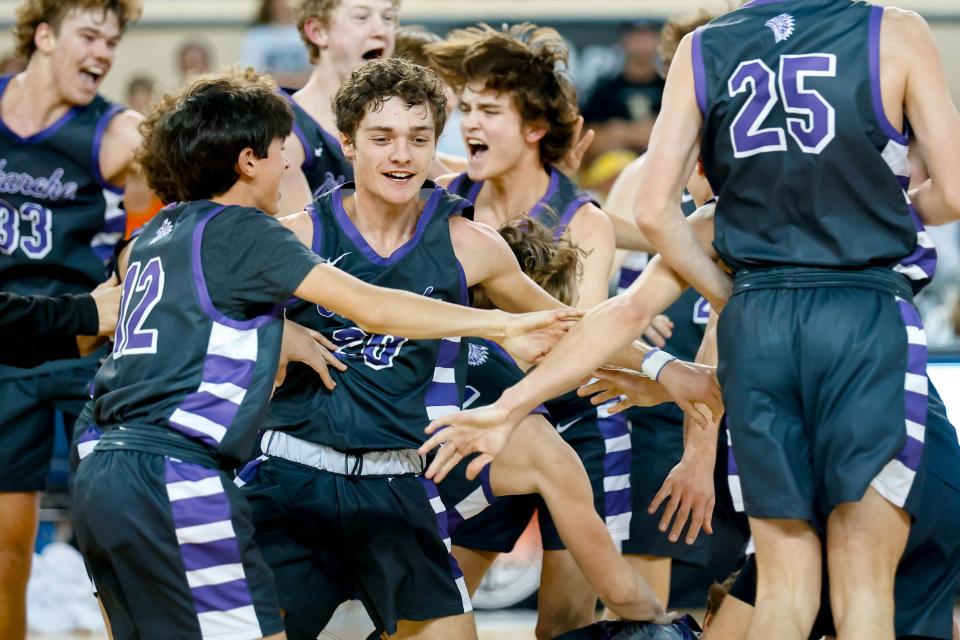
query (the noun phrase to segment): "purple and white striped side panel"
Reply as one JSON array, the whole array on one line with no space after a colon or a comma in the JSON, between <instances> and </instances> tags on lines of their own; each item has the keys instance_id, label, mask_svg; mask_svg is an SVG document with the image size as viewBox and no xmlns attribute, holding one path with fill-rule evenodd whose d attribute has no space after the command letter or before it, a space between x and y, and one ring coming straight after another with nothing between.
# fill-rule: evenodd
<instances>
[{"instance_id":1,"label":"purple and white striped side panel","mask_svg":"<svg viewBox=\"0 0 960 640\"><path fill-rule=\"evenodd\" d=\"M448 513L439 494L439 490L434 482L422 476L417 476L424 488L426 495L435 514L438 534L446 548L448 554L452 576L461 596L464 613L472 611L472 605L463 574L455 558L451 552L452 545L448 521Z\"/></svg>"},{"instance_id":2,"label":"purple and white striped side panel","mask_svg":"<svg viewBox=\"0 0 960 640\"><path fill-rule=\"evenodd\" d=\"M437 361L434 371L432 381L425 394L426 413L429 420L433 420L460 411L460 393L455 374L461 346L460 337L441 338Z\"/></svg>"},{"instance_id":3,"label":"purple and white striped side panel","mask_svg":"<svg viewBox=\"0 0 960 640\"><path fill-rule=\"evenodd\" d=\"M922 460L928 407L928 380L926 375L927 357L927 342L920 315L913 305L897 297L896 302L905 325L908 352L904 386L905 428L907 437L903 449L883 469L871 483L878 492L895 505L903 508Z\"/></svg>"},{"instance_id":4,"label":"purple and white striped side panel","mask_svg":"<svg viewBox=\"0 0 960 640\"><path fill-rule=\"evenodd\" d=\"M479 474L480 486L451 508L447 510L447 526L448 534L452 537L463 522L477 515L498 500L492 490L489 477L490 469L490 464L487 464Z\"/></svg>"},{"instance_id":5,"label":"purple and white striped side panel","mask_svg":"<svg viewBox=\"0 0 960 640\"><path fill-rule=\"evenodd\" d=\"M916 284L924 285L933 279L937 264L937 254L933 241L915 210L907 192L909 184L909 172L908 149L907 145L891 139L887 143L881 154L884 160L899 183L911 217L917 232L917 243L914 251L893 268L896 271L903 274Z\"/></svg>"},{"instance_id":6,"label":"purple and white striped side panel","mask_svg":"<svg viewBox=\"0 0 960 640\"><path fill-rule=\"evenodd\" d=\"M616 541L621 541L629 538L632 513L630 474L631 452L631 440L627 418L622 415L611 415L606 412L605 407L601 405L598 409L598 425L605 444L604 469L604 492L605 524L612 538Z\"/></svg>"},{"instance_id":7,"label":"purple and white striped side panel","mask_svg":"<svg viewBox=\"0 0 960 640\"><path fill-rule=\"evenodd\" d=\"M170 426L181 433L215 447L221 442L238 411L252 380L257 357L258 343L257 329L236 329L217 322L213 322L200 385L196 391L188 395L169 418Z\"/></svg>"},{"instance_id":8,"label":"purple and white striped side panel","mask_svg":"<svg viewBox=\"0 0 960 640\"><path fill-rule=\"evenodd\" d=\"M79 460L82 460L92 453L102 435L102 430L95 426L89 425L84 430L82 434L77 439L77 448Z\"/></svg>"},{"instance_id":9,"label":"purple and white striped side panel","mask_svg":"<svg viewBox=\"0 0 960 640\"><path fill-rule=\"evenodd\" d=\"M724 417L724 422L721 427L725 430L727 443L727 462L728 466L727 471L728 486L733 506L738 513L744 513L745 509L738 467L734 455L732 440L729 428L726 426Z\"/></svg>"},{"instance_id":10,"label":"purple and white striped side panel","mask_svg":"<svg viewBox=\"0 0 960 640\"><path fill-rule=\"evenodd\" d=\"M229 638L239 640L254 640L263 636L255 610L252 597L243 566L241 552L231 519L230 504L219 472L199 465L166 458L165 480L174 525L189 586L203 638Z\"/></svg>"}]
</instances>

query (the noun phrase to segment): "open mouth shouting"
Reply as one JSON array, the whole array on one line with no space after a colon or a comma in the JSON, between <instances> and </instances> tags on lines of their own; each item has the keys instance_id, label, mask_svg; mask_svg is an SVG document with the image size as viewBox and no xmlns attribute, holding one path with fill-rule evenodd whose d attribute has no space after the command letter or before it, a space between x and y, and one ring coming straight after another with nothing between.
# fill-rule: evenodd
<instances>
[{"instance_id":1,"label":"open mouth shouting","mask_svg":"<svg viewBox=\"0 0 960 640\"><path fill-rule=\"evenodd\" d=\"M362 54L362 58L367 61L374 60L378 59L383 57L385 53L385 47L378 47L366 51Z\"/></svg>"},{"instance_id":2,"label":"open mouth shouting","mask_svg":"<svg viewBox=\"0 0 960 640\"><path fill-rule=\"evenodd\" d=\"M469 159L474 160L482 159L488 151L488 145L483 141L474 137L469 137L465 140L469 154Z\"/></svg>"},{"instance_id":3,"label":"open mouth shouting","mask_svg":"<svg viewBox=\"0 0 960 640\"><path fill-rule=\"evenodd\" d=\"M86 65L80 69L80 74L83 81L84 85L94 89L107 71L104 67L97 65Z\"/></svg>"}]
</instances>

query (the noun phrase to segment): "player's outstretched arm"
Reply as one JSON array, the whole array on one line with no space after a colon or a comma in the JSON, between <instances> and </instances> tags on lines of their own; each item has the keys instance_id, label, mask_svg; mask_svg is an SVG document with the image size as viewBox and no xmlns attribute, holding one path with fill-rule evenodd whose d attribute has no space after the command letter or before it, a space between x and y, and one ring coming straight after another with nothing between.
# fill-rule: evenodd
<instances>
[{"instance_id":1,"label":"player's outstretched arm","mask_svg":"<svg viewBox=\"0 0 960 640\"><path fill-rule=\"evenodd\" d=\"M891 84L904 86L903 108L917 142L917 147L931 177L910 194L915 208L926 225L938 225L960 220L960 182L956 177L960 171L960 115L951 97L941 56L929 28L924 19L914 12L887 7L884 11L880 37L882 85L886 104ZM903 77L895 78L898 82L888 84L888 74L902 73Z\"/></svg>"},{"instance_id":2,"label":"player's outstretched arm","mask_svg":"<svg viewBox=\"0 0 960 640\"><path fill-rule=\"evenodd\" d=\"M494 494L499 496L538 493L543 497L555 521L559 535L589 582L596 590L601 601L620 617L629 620L649 620L664 624L670 619L648 585L634 568L623 558L594 507L592 491L586 471L576 454L542 415L532 414L525 419L513 437L509 448L492 463L490 478Z\"/></svg>"},{"instance_id":3,"label":"player's outstretched arm","mask_svg":"<svg viewBox=\"0 0 960 640\"><path fill-rule=\"evenodd\" d=\"M691 50L691 36L682 40L670 69L664 93L663 107L655 125L645 160L639 172L635 213L639 228L669 264L720 312L731 292L731 281L701 249L691 228L685 224L677 196L684 188L694 168L698 152L699 133L702 126L702 117L695 97Z\"/></svg>"},{"instance_id":4,"label":"player's outstretched arm","mask_svg":"<svg viewBox=\"0 0 960 640\"><path fill-rule=\"evenodd\" d=\"M433 339L450 336L474 336L494 340L531 363L540 360L566 330L569 323L578 319L583 313L569 308L528 314L514 315L497 310L479 310L443 302L407 292L370 285L328 264L320 264L311 271L294 293L297 297L323 306L332 311L355 321L360 328L369 332L403 336L410 339Z\"/></svg>"},{"instance_id":5,"label":"player's outstretched arm","mask_svg":"<svg viewBox=\"0 0 960 640\"><path fill-rule=\"evenodd\" d=\"M540 287L523 272L514 254L505 240L497 231L485 224L456 217L450 220L451 238L455 253L462 266L468 287L480 286L493 304L501 310L517 313L566 308L564 304L558 301Z\"/></svg>"}]
</instances>

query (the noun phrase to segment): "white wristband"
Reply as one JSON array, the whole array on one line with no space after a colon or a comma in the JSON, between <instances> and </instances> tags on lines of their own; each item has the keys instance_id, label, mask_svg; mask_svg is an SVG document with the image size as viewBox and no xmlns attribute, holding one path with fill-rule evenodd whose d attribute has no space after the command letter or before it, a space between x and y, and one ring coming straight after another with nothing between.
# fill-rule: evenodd
<instances>
[{"instance_id":1,"label":"white wristband","mask_svg":"<svg viewBox=\"0 0 960 640\"><path fill-rule=\"evenodd\" d=\"M663 369L668 363L677 359L677 358L659 348L655 348L645 354L641 368L641 373L650 379L657 380Z\"/></svg>"}]
</instances>

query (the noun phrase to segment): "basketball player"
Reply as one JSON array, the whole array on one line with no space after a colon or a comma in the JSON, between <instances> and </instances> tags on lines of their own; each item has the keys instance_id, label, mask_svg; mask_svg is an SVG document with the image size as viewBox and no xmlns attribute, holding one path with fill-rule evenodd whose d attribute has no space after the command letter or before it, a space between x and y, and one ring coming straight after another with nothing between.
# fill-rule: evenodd
<instances>
[{"instance_id":1,"label":"basketball player","mask_svg":"<svg viewBox=\"0 0 960 640\"><path fill-rule=\"evenodd\" d=\"M114 348L96 377L94 420L105 432L92 453L81 461L74 483L74 524L79 544L117 638L178 636L246 638L283 637L283 626L270 574L253 542L249 508L224 471L244 460L252 449L273 386L283 328L280 304L292 295L354 317L365 330L400 333L417 338L472 334L515 335L503 344L534 357L545 343L529 330L576 314L566 311L519 316L465 309L420 296L371 286L322 261L276 221L280 179L288 165L282 145L292 128L293 114L274 86L250 72L198 79L180 95L164 98L145 123L140 161L151 185L163 200L174 202L148 223L130 251Z\"/></svg>"},{"instance_id":2,"label":"basketball player","mask_svg":"<svg viewBox=\"0 0 960 640\"><path fill-rule=\"evenodd\" d=\"M720 18L681 43L668 82L664 113L647 154L651 167L640 180L638 224L668 262L720 310L730 295L730 282L692 241L663 195L690 172L697 147L718 198L715 243L722 260L737 272L732 297L719 325L720 376L745 504L756 543L759 574L757 608L747 638L807 638L820 600L822 546L816 529L825 529L832 604L840 638L893 638L893 579L917 504L907 500L923 454L927 399L925 338L911 297L932 277L937 257L917 215L950 219L960 216L956 185L944 182L945 172L960 168L960 152L951 148L960 138L960 119L948 95L939 57L925 24L914 14L862 4L758 1ZM911 198L906 195L907 138L900 132L907 116L932 177Z\"/></svg>"},{"instance_id":3,"label":"basketball player","mask_svg":"<svg viewBox=\"0 0 960 640\"><path fill-rule=\"evenodd\" d=\"M435 486L420 476L425 462L416 453L425 420L457 409L461 401L466 354L455 340L426 341L365 332L329 310L304 303L290 310L287 316L330 337L349 369L337 378L338 388L331 393L293 369L273 400L261 446L266 458L251 463L242 475L245 491L253 506L258 541L277 578L288 631L297 637L314 637L341 602L359 595L378 628L398 637L472 638L475 632L468 595L458 566L449 555L446 515ZM439 298L466 302L467 287L479 285L499 308L555 308L560 304L523 275L512 253L495 231L457 215L469 202L425 181L444 119L444 96L439 78L427 69L395 58L363 64L339 90L334 101L344 149L354 164L356 181L318 197L308 211L284 220L301 239L340 268L365 279Z\"/></svg>"},{"instance_id":4,"label":"basketball player","mask_svg":"<svg viewBox=\"0 0 960 640\"><path fill-rule=\"evenodd\" d=\"M18 56L27 61L26 71L0 80L0 289L20 295L62 295L88 292L105 278L104 263L124 230L124 215L120 205L125 188L133 192L136 175L133 152L139 141L137 126L139 116L102 98L97 91L110 68L125 28L140 16L139 0L68 1L26 0L18 6L14 31ZM3 342L4 365L0 367L0 396L4 410L0 427L0 637L18 639L26 633L25 596L37 525L38 494L45 486L54 440L54 412L62 410L69 426L79 412L100 353L82 359L74 336L50 336L40 342L6 338Z\"/></svg>"},{"instance_id":5,"label":"basketball player","mask_svg":"<svg viewBox=\"0 0 960 640\"><path fill-rule=\"evenodd\" d=\"M292 169L284 176L282 191L284 195L281 211L288 213L300 211L314 197L353 178L352 167L344 156L337 134L331 100L340 85L355 67L367 61L393 55L400 0L293 0L291 6L295 20L314 67L307 84L289 97L295 116L294 130L286 146Z\"/></svg>"},{"instance_id":6,"label":"basketball player","mask_svg":"<svg viewBox=\"0 0 960 640\"><path fill-rule=\"evenodd\" d=\"M575 89L558 65L567 63L567 47L556 30L525 24L501 32L484 25L452 32L444 41L424 47L432 64L460 92L461 132L468 149L467 172L438 180L474 203L474 219L497 228L522 211L551 228L557 237L568 233L572 242L586 254L573 303L586 309L607 298L608 280L615 238L608 216L555 165L563 160L576 141L578 117ZM630 517L628 470L621 469L617 457L628 458L624 452L607 452L607 446L628 433L623 417L598 419L597 409L572 393L546 404L551 416L566 441L575 448L590 476L598 513L605 517L617 540L627 535ZM550 637L592 621L596 595L561 542L546 508L538 509L544 552L537 637ZM511 550L535 511L540 499L512 498L503 500L462 526L454 541L469 583L476 584L499 553Z\"/></svg>"}]
</instances>

